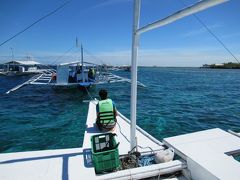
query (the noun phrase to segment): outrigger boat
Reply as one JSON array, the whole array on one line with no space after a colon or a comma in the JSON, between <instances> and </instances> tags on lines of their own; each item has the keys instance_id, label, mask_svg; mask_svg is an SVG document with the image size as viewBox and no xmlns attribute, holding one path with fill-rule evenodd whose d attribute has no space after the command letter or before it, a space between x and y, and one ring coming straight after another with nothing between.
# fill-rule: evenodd
<instances>
[{"instance_id":1,"label":"outrigger boat","mask_svg":"<svg viewBox=\"0 0 240 180\"><path fill-rule=\"evenodd\" d=\"M83 48L81 44L81 61L70 62L68 63L64 63L57 65L57 69L48 69L43 71L39 74L31 78L27 81L13 88L6 92L6 95L26 85L47 85L56 88L67 89L78 88L81 90L86 90L86 88L89 88L94 85L101 84L105 84L121 82L126 82L130 83L131 81L130 79L119 76L109 72L104 68L100 65L92 63L83 61ZM144 87L146 86L138 81L138 85Z\"/></svg>"},{"instance_id":2,"label":"outrigger boat","mask_svg":"<svg viewBox=\"0 0 240 180\"><path fill-rule=\"evenodd\" d=\"M62 179L66 180L71 179L140 179L148 178L155 179L178 179L215 180L219 179L224 180L240 180L240 163L231 156L240 153L240 133L236 133L231 131L227 132L223 130L216 128L193 133L166 138L161 142L153 137L136 125L136 116L137 72L137 60L138 40L139 34L146 30L161 26L177 20L185 16L224 2L226 0L209 0L201 1L162 20L139 29L140 0L135 0L135 6L132 54L132 65L131 114L131 121L129 120L120 113L117 117L117 125L113 131L106 133L102 133L97 129L95 124L96 116L96 100L90 101L83 144L82 148L38 151L0 154L0 179L8 180L13 179ZM109 143L113 135L114 139L121 144L113 143L113 150L103 151L102 147L109 147ZM111 164L117 164L117 168L110 173L108 169L100 173L96 173L101 168L111 167ZM102 141L103 136L107 142ZM114 133L118 136L114 137Z\"/></svg>"}]
</instances>

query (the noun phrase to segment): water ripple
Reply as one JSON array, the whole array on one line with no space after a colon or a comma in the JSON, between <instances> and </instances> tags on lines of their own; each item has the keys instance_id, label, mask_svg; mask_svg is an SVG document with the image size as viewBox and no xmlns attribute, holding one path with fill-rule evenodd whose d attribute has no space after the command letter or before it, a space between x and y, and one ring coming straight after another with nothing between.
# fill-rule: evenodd
<instances>
[{"instance_id":1,"label":"water ripple","mask_svg":"<svg viewBox=\"0 0 240 180\"><path fill-rule=\"evenodd\" d=\"M240 107L240 70L218 70L191 68L141 68L138 75L138 79L148 87L146 88L138 88L137 117L137 121L138 125L160 140L166 137L217 127L221 128L225 130L229 129L240 131L240 115L239 111ZM70 90L66 91L54 89L49 87L33 86L27 86L9 95L3 94L9 89L27 80L29 77L6 77L0 76L0 152L12 152L34 150L66 148L80 147L82 145L88 108L88 103L83 102L90 99L86 93L82 93L77 90ZM93 97L98 97L98 92L100 88L107 88L110 96L115 102L119 111L130 118L130 84L118 83L115 84L99 85L89 91ZM129 77L131 73L125 72L117 72L120 76Z\"/></svg>"}]
</instances>

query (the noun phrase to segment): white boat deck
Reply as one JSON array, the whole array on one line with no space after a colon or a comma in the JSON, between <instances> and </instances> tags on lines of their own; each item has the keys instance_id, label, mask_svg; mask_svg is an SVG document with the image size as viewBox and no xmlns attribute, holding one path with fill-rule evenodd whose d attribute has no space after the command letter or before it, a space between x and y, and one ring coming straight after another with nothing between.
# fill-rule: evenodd
<instances>
[{"instance_id":1,"label":"white boat deck","mask_svg":"<svg viewBox=\"0 0 240 180\"><path fill-rule=\"evenodd\" d=\"M240 152L240 138L220 129L216 128L217 129L212 129L198 132L164 139L164 143L174 148L176 152L178 152L182 158L184 158L187 162L188 169L191 171L191 175L193 179L207 179L236 180L240 180L240 162L237 161L231 156L228 155L238 153Z\"/></svg>"}]
</instances>

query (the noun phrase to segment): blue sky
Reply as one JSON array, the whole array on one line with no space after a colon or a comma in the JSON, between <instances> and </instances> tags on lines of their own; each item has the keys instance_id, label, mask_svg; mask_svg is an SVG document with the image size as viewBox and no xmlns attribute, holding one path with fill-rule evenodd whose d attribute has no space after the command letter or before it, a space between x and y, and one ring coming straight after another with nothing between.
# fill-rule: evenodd
<instances>
[{"instance_id":1,"label":"blue sky","mask_svg":"<svg viewBox=\"0 0 240 180\"><path fill-rule=\"evenodd\" d=\"M80 43L82 41L85 51L85 59L92 62L114 64L112 65L130 64L132 30L133 0L73 0L65 6L65 7L49 17L45 19L15 38L0 47L0 63L11 59L11 47L13 50L15 58L21 59L28 55L32 56L37 61L50 64L76 60L80 58L79 49L75 49L62 58L58 58L70 48L74 46L76 35ZM153 30L142 35L140 44L139 65L180 66L200 66L206 63L236 62L193 16L189 16L174 23L161 28ZM65 2L62 0L43 0L39 1L29 0L0 0L0 43L12 36L43 16L47 14ZM240 0L232 0L231 1L196 14L224 43L233 53L236 57L240 59L240 50L239 46L240 38L240 13L239 9L240 5ZM184 7L183 2L188 5L193 4L197 0L142 0L141 17L140 25L142 26L162 18Z\"/></svg>"}]
</instances>

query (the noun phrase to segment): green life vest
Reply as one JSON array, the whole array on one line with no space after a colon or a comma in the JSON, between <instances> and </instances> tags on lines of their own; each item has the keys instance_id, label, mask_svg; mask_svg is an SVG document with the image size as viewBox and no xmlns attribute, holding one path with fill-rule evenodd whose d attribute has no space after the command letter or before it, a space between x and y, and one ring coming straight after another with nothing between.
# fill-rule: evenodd
<instances>
[{"instance_id":1,"label":"green life vest","mask_svg":"<svg viewBox=\"0 0 240 180\"><path fill-rule=\"evenodd\" d=\"M103 127L108 128L108 126L114 126L116 122L114 113L113 104L112 100L110 99L105 99L107 100L103 100L99 101L99 120L100 122Z\"/></svg>"}]
</instances>

